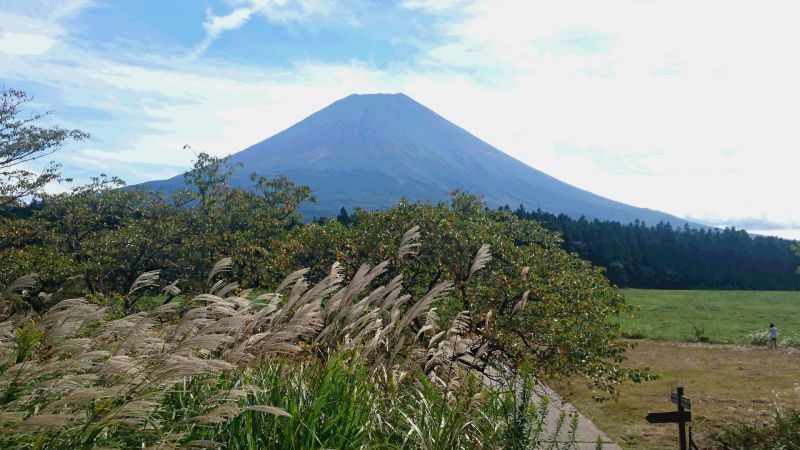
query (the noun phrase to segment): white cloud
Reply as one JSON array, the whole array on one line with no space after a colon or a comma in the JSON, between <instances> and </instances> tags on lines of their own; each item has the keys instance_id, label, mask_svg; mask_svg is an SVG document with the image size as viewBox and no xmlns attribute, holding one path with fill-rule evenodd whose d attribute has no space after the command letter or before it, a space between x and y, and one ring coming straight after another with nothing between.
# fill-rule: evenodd
<instances>
[{"instance_id":1,"label":"white cloud","mask_svg":"<svg viewBox=\"0 0 800 450\"><path fill-rule=\"evenodd\" d=\"M468 2L465 0L406 0L400 5L404 8L411 9L418 9L436 12L441 12L449 10Z\"/></svg>"},{"instance_id":2,"label":"white cloud","mask_svg":"<svg viewBox=\"0 0 800 450\"><path fill-rule=\"evenodd\" d=\"M429 98L419 97L447 117L523 161L572 184L627 203L664 210L680 215L736 217L768 215L771 220L800 220L800 208L793 197L800 139L793 124L800 98L800 61L790 56L800 52L800 31L792 22L794 3L786 1L766 4L722 1L698 2L666 1L636 2L529 2L475 1L445 28L452 40L427 52L429 68L449 67L470 76L450 87L424 81ZM559 52L557 37L569 30L589 30L583 38L607 37L606 46L584 41L591 52ZM579 155L558 154L557 144L564 141L580 149L596 149ZM622 160L616 170L608 170L609 164Z\"/></svg>"},{"instance_id":3,"label":"white cloud","mask_svg":"<svg viewBox=\"0 0 800 450\"><path fill-rule=\"evenodd\" d=\"M94 4L88 0L61 0L57 1L47 0L5 0L3 9L0 13L0 34L5 34L5 38L16 41L18 45L31 47L31 52L17 54L40 54L47 50L61 36L67 32L62 22L74 16Z\"/></svg>"},{"instance_id":4,"label":"white cloud","mask_svg":"<svg viewBox=\"0 0 800 450\"><path fill-rule=\"evenodd\" d=\"M277 22L284 22L303 19L315 15L326 15L332 12L334 8L333 0L234 0L235 9L226 15L220 16L214 15L209 8L206 20L203 24L206 34L204 38L192 52L191 57L196 58L203 54L215 40L219 38L225 31L232 31L240 28L255 15L261 15L267 20Z\"/></svg>"},{"instance_id":5,"label":"white cloud","mask_svg":"<svg viewBox=\"0 0 800 450\"><path fill-rule=\"evenodd\" d=\"M0 36L0 52L3 52L14 55L38 55L46 52L55 45L56 40L44 35L25 33L8 32Z\"/></svg>"},{"instance_id":6,"label":"white cloud","mask_svg":"<svg viewBox=\"0 0 800 450\"><path fill-rule=\"evenodd\" d=\"M206 32L206 36L195 49L192 54L193 59L197 57L206 51L211 44L225 31L230 31L240 28L244 23L248 21L256 9L252 8L245 8L237 9L224 16L215 16L209 10L207 13L207 18L203 26Z\"/></svg>"}]
</instances>

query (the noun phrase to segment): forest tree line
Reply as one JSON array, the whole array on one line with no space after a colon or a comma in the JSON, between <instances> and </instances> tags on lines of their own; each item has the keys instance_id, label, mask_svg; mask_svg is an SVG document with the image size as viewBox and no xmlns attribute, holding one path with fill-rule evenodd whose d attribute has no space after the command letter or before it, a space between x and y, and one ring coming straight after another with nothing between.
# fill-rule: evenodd
<instances>
[{"instance_id":1,"label":"forest tree line","mask_svg":"<svg viewBox=\"0 0 800 450\"><path fill-rule=\"evenodd\" d=\"M517 217L538 221L547 229L561 233L564 249L607 269L607 277L618 286L636 288L689 289L800 290L799 261L794 241L773 237L755 236L734 228L700 228L688 226L674 227L667 222L650 225L638 221L628 224L610 221L574 219L564 214L557 215L539 210L527 212L522 205L513 212Z\"/></svg>"}]
</instances>

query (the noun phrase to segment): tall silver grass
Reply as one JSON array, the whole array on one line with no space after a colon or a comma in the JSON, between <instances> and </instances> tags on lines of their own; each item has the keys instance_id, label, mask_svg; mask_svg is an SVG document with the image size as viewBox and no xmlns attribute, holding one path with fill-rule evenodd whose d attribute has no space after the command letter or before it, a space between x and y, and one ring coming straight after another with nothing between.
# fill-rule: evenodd
<instances>
[{"instance_id":1,"label":"tall silver grass","mask_svg":"<svg viewBox=\"0 0 800 450\"><path fill-rule=\"evenodd\" d=\"M111 429L115 426L150 427L159 422L156 411L172 387L194 377L219 375L282 354L308 358L332 356L340 352L356 351L386 380L399 382L409 370L422 370L434 381L449 384L484 355L485 349L469 331L469 312L460 313L446 330L439 330L434 305L449 293L451 282L440 283L416 301L404 292L401 275L377 287L376 280L387 271L389 260L375 266L362 265L349 282L345 284L338 263L332 266L327 276L312 287L305 278L308 269L298 270L285 278L274 291L251 299L245 298L249 291L238 291L238 284L219 277L232 267L232 259L226 258L214 264L207 277L209 290L182 303L174 302L112 320L107 309L81 298L63 300L35 320L35 331L42 334L40 349L22 363L9 363L19 317L0 323L0 367L6 367L0 375L0 399L16 391L15 398L0 406L0 432L14 434L48 431ZM205 400L205 414L184 420L194 423L219 423L241 413L239 398L257 387L241 386ZM417 226L404 234L398 257L414 255L418 247L419 232ZM155 285L159 276L158 270L142 274L131 286L129 295ZM477 252L469 276L482 268L491 257L486 244ZM98 415L87 414L87 408L105 399L116 406ZM249 405L249 410L278 415L289 413L272 405ZM14 290L32 284L36 277L29 277L13 284ZM174 282L164 290L173 296L181 293Z\"/></svg>"}]
</instances>

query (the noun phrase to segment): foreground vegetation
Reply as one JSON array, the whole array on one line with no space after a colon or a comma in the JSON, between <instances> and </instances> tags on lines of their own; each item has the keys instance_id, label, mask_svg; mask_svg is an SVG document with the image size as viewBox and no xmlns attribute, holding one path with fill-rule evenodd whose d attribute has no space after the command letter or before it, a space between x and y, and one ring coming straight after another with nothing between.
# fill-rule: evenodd
<instances>
[{"instance_id":1,"label":"foreground vegetation","mask_svg":"<svg viewBox=\"0 0 800 450\"><path fill-rule=\"evenodd\" d=\"M112 309L81 298L61 301L40 316L18 316L1 323L0 386L0 445L4 447L66 448L166 446L170 447L287 448L567 448L572 442L555 441L545 433L546 406L531 403L531 380L487 352L487 343L469 329L469 313L461 311L445 329L439 329L436 308L450 287L449 281L439 284L410 306L399 276L378 287L372 283L387 271L388 262L372 267L364 264L346 285L337 263L317 285L307 283L304 270L291 274L272 292L249 298L251 294L217 278L231 267L230 259L217 262L208 277L208 291L183 302L170 302L148 311L119 317ZM130 293L153 286L158 281L155 272L141 275L131 288ZM576 422L561 416L561 427L574 427ZM497 377L490 389L481 378ZM17 285L30 287L30 280L20 280ZM8 291L5 301L15 301ZM417 330L412 323L425 324Z\"/></svg>"},{"instance_id":2,"label":"foreground vegetation","mask_svg":"<svg viewBox=\"0 0 800 450\"><path fill-rule=\"evenodd\" d=\"M775 411L774 419L767 422L740 420L713 435L713 440L722 444L723 448L757 450L770 450L800 448L800 410L786 411L780 408Z\"/></svg>"},{"instance_id":3,"label":"foreground vegetation","mask_svg":"<svg viewBox=\"0 0 800 450\"><path fill-rule=\"evenodd\" d=\"M677 426L669 424L649 424L643 418L650 412L674 410L675 405L669 401L670 392L682 385L692 402L692 422L694 438L700 448L723 449L726 442L732 449L773 449L796 448L800 443L797 439L797 428L785 427L797 415L791 411L800 410L800 391L797 384L797 374L800 370L800 352L792 347L773 350L746 346L640 340L628 353L628 364L634 367L647 366L660 375L658 379L645 383L624 385L617 401L597 402L581 380L559 386L559 392L569 400L622 447L630 449L674 449L677 445ZM780 439L794 439L794 445L779 446ZM748 436L762 441L762 446L748 444ZM782 411L781 421L776 422L776 410ZM778 431L784 426L784 435Z\"/></svg>"},{"instance_id":4,"label":"foreground vegetation","mask_svg":"<svg viewBox=\"0 0 800 450\"><path fill-rule=\"evenodd\" d=\"M11 232L0 247L0 273L8 282L27 273L38 273L36 287L20 291L20 302L7 304L6 315L21 313L29 309L41 314L58 301L81 295L130 315L144 308L140 293L126 294L137 274L158 269L162 288L171 297L179 291L198 292L209 260L230 257L232 275L245 286L272 286L299 267L311 267L306 278L315 283L326 277L326 268L338 263L345 277L356 276L363 261L376 266L386 260L382 282L400 276L405 280L403 293L417 300L443 281L452 283L448 300L437 308L443 323L453 320L463 311L475 312L467 326L488 342L487 352L514 361L534 361L532 369L542 378L585 374L599 390L613 392L614 386L627 379L641 380L643 373L619 368L626 347L614 317L627 310L624 300L595 267L560 249L556 237L533 222L520 220L505 212L485 212L479 198L455 192L451 206L402 203L385 212L359 212L348 227L334 221L303 226L295 215L286 215L285 202L276 204L256 195L217 185L216 197L194 197L195 207L178 207L154 193L114 189L100 182L66 195L48 196L26 217L3 221ZM404 249L404 240L425 236L426 246L412 257L405 257L414 249ZM204 163L196 168L206 179L219 178L215 166Z\"/></svg>"},{"instance_id":5,"label":"foreground vegetation","mask_svg":"<svg viewBox=\"0 0 800 450\"><path fill-rule=\"evenodd\" d=\"M571 444L575 420L557 417L557 441L545 427L546 405L531 402L532 384L576 375L583 378L596 397L614 395L622 382L648 379L648 371L622 366L627 347L615 318L629 311L624 299L596 267L561 249L557 235L505 211L487 211L479 197L453 191L450 204L401 203L386 212L356 212L346 226L335 219L304 225L297 209L303 201L313 201L310 189L284 178L270 179L254 174L247 190L227 184L234 169L227 160L200 153L185 177L186 189L168 193L126 188L121 180L103 175L60 194L42 193L43 180L28 172L0 172L0 436L3 448L178 447L286 448L560 448ZM16 118L27 98L16 91L3 90L0 159L7 168L51 153L67 139L85 139L83 132L60 133ZM61 180L55 165L47 182Z\"/></svg>"},{"instance_id":6,"label":"foreground vegetation","mask_svg":"<svg viewBox=\"0 0 800 450\"><path fill-rule=\"evenodd\" d=\"M765 334L770 323L775 323L779 330L779 345L800 346L800 318L797 314L800 298L800 291L705 291L701 290L683 291L643 290L627 289L622 291L630 304L636 309L632 316L620 317L620 323L627 337L688 342L700 342L766 345Z\"/></svg>"},{"instance_id":7,"label":"foreground vegetation","mask_svg":"<svg viewBox=\"0 0 800 450\"><path fill-rule=\"evenodd\" d=\"M330 269L296 270L274 289L259 289L260 296L217 278L246 273L231 257L222 259L203 280L164 281L165 271L146 271L124 292L101 292L77 283L55 293L84 289L82 298L59 300L41 290L38 276L23 276L7 286L0 309L9 319L3 323L7 352L0 377L3 429L7 445L63 446L206 445L224 444L235 448L384 447L423 448L557 448L565 441L550 442L543 426L545 409L521 398L518 390L528 382L582 374L598 395L612 393L624 380L648 378L647 372L619 367L627 347L613 318L625 308L622 298L591 266L559 250L551 235L539 229L540 242L530 242L512 217L485 213L472 196L454 196L454 207L402 204L388 212L364 213L348 228L336 222L299 227L275 242L274 251L289 261L308 261ZM392 228L400 230L411 221L422 223L391 239ZM368 265L354 265L362 254L386 257L383 261L365 256ZM425 235L427 244L441 244L440 250L429 250L418 242ZM266 268L284 268L269 258L262 257ZM105 247L103 258L115 258L114 247ZM487 376L498 378L489 389L484 382ZM385 230L378 240L369 238L376 230ZM563 430L573 425L567 418L561 418Z\"/></svg>"},{"instance_id":8,"label":"foreground vegetation","mask_svg":"<svg viewBox=\"0 0 800 450\"><path fill-rule=\"evenodd\" d=\"M800 291L669 291L625 289L624 294L636 311L633 316L621 317L620 322L626 335L638 339L657 339L676 343L637 341L637 347L629 353L631 364L647 365L660 376L658 381L639 386L626 386L617 403L601 405L588 402L591 395L580 387L571 390L573 399L613 437L630 448L673 448L673 430L657 429L641 422L641 417L657 405L669 390L679 385L686 387L693 402L695 436L706 448L725 449L780 449L800 447L800 400L795 375L799 369L796 348L800 347L800 320L796 317ZM767 328L771 322L779 327L779 350L766 350L769 343ZM682 342L690 342L739 345L690 345Z\"/></svg>"}]
</instances>

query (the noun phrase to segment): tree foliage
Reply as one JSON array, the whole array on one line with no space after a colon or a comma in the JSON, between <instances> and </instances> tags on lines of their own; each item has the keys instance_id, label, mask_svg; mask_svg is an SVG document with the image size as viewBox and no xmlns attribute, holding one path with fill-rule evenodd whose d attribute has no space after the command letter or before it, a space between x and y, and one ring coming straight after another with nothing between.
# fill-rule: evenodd
<instances>
[{"instance_id":1,"label":"tree foliage","mask_svg":"<svg viewBox=\"0 0 800 450\"><path fill-rule=\"evenodd\" d=\"M54 300L79 293L124 293L141 272L160 269L165 280L181 279L186 286L196 286L213 262L225 256L233 257L235 271L245 283L252 284L273 280L280 274L264 267L263 260L273 239L302 224L297 209L303 201L313 200L309 187L295 185L285 177L271 179L253 175L253 189L248 191L229 188L226 181L232 169L225 159L201 153L191 171L186 173L187 189L168 197L162 193L135 188L125 188L123 180L103 175L61 194L41 194L41 199L23 210L7 211L0 223L3 232L0 243L0 284L34 271L39 273L44 287L57 294Z\"/></svg>"},{"instance_id":2,"label":"tree foliage","mask_svg":"<svg viewBox=\"0 0 800 450\"><path fill-rule=\"evenodd\" d=\"M333 219L303 226L296 207L310 197L310 191L283 178L271 180L254 175L254 189L246 191L224 186L224 177L196 172L194 179L217 179L207 186L205 202L199 190L181 192L168 199L159 193L121 187L121 180L100 176L91 183L62 194L45 195L26 217L9 221L15 237L0 249L0 274L4 285L29 272L39 272L41 288L54 294L51 303L82 292L105 297L129 313L137 308L137 298L125 295L140 273L159 270L161 285L176 281L183 291L198 292L206 286L206 274L218 259L230 256L230 270L244 286L271 286L302 266L316 268L307 275L310 281L320 281L334 262L340 264L346 276L355 277L363 263L391 262L382 279L383 283L401 275L405 293L415 302L423 301L427 293L444 282L452 283L430 320L440 325L456 321L479 337L471 351L485 353L503 364L502 369L528 370L543 378L585 374L600 392L613 392L615 385L627 379L641 380L647 373L620 368L626 347L614 318L629 311L622 297L597 267L561 249L561 240L534 221L520 219L507 211L487 211L478 197L459 192L453 193L451 203L434 205L404 201L388 211L356 211L347 226ZM225 161L207 157L194 170L227 171ZM409 324L419 332L427 325L419 318ZM481 366L475 368L490 373L502 367Z\"/></svg>"},{"instance_id":3,"label":"tree foliage","mask_svg":"<svg viewBox=\"0 0 800 450\"><path fill-rule=\"evenodd\" d=\"M732 228L721 229L692 228L688 226L679 228L663 223L650 226L638 221L627 225L612 221L573 219L563 214L555 215L540 210L529 212L522 205L513 213L518 217L538 221L551 230L560 232L563 240L563 248L607 269L607 277L621 287L672 289L725 289L792 290L800 289L800 279L795 272L800 260L793 250L792 241L773 237L752 236L745 231Z\"/></svg>"},{"instance_id":4,"label":"tree foliage","mask_svg":"<svg viewBox=\"0 0 800 450\"><path fill-rule=\"evenodd\" d=\"M333 220L311 224L286 237L271 253L269 265L291 267L325 267L335 262L341 263L348 275L357 272L359 261L390 259L397 262L387 271L386 277L402 276L408 293L416 300L442 280L452 280L453 287L448 301L440 304L436 311L443 323L452 320L463 311L471 311L467 325L482 337L485 351L500 355L511 365L532 361L532 368L542 379L578 373L589 377L597 388L608 389L625 379L646 377L645 373L619 368L626 348L613 317L629 310L618 290L609 285L601 270L561 249L558 237L533 221L523 220L506 211L486 211L480 198L460 192L453 192L451 204L433 205L403 201L388 211L356 211L349 226ZM403 232L416 226L424 244L420 250L400 257ZM473 269L483 247L491 256L479 272ZM312 273L312 279L324 276L324 272Z\"/></svg>"},{"instance_id":5,"label":"tree foliage","mask_svg":"<svg viewBox=\"0 0 800 450\"><path fill-rule=\"evenodd\" d=\"M36 194L48 183L58 180L60 176L58 164L51 162L37 173L28 168L25 164L47 156L57 151L69 140L80 141L89 138L88 134L78 130L67 130L57 127L47 128L35 125L48 114L35 113L25 119L21 117L25 104L33 100L24 91L4 88L0 92L0 208L16 204L19 200Z\"/></svg>"}]
</instances>

